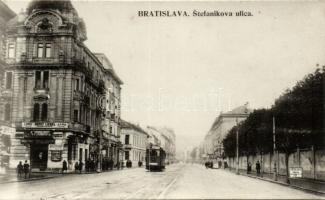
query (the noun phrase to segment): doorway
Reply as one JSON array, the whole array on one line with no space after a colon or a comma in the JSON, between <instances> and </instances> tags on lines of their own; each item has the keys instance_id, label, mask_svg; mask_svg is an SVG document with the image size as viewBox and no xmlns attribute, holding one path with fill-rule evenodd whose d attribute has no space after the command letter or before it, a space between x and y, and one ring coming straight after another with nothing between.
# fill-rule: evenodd
<instances>
[{"instance_id":1,"label":"doorway","mask_svg":"<svg viewBox=\"0 0 325 200\"><path fill-rule=\"evenodd\" d=\"M30 150L31 168L39 168L41 172L42 171L46 170L47 166L48 154L48 144L32 144Z\"/></svg>"}]
</instances>

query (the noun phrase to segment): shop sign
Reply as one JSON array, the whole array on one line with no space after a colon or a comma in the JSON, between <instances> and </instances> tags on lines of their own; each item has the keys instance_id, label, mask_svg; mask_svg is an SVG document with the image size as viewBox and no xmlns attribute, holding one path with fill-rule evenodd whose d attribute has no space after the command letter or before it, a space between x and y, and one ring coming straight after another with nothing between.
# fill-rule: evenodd
<instances>
[{"instance_id":1,"label":"shop sign","mask_svg":"<svg viewBox=\"0 0 325 200\"><path fill-rule=\"evenodd\" d=\"M53 150L58 151L59 150L63 150L63 145L61 145L49 144L49 150Z\"/></svg>"},{"instance_id":2,"label":"shop sign","mask_svg":"<svg viewBox=\"0 0 325 200\"><path fill-rule=\"evenodd\" d=\"M55 140L54 142L54 139L38 139L28 138L24 138L22 139L21 140L21 144L54 144Z\"/></svg>"},{"instance_id":3,"label":"shop sign","mask_svg":"<svg viewBox=\"0 0 325 200\"><path fill-rule=\"evenodd\" d=\"M47 128L51 129L56 128L68 128L69 126L69 124L68 123L56 122L22 122L22 127L25 128Z\"/></svg>"},{"instance_id":4,"label":"shop sign","mask_svg":"<svg viewBox=\"0 0 325 200\"><path fill-rule=\"evenodd\" d=\"M23 138L24 136L24 132L16 132L15 137L18 138Z\"/></svg>"},{"instance_id":5,"label":"shop sign","mask_svg":"<svg viewBox=\"0 0 325 200\"><path fill-rule=\"evenodd\" d=\"M56 162L60 162L62 159L62 151L58 150L51 150L51 161Z\"/></svg>"},{"instance_id":6,"label":"shop sign","mask_svg":"<svg viewBox=\"0 0 325 200\"><path fill-rule=\"evenodd\" d=\"M32 132L27 132L26 135L28 137L46 137L51 136L51 135L50 131L30 131Z\"/></svg>"},{"instance_id":7,"label":"shop sign","mask_svg":"<svg viewBox=\"0 0 325 200\"><path fill-rule=\"evenodd\" d=\"M53 137L57 139L63 138L63 133L53 133Z\"/></svg>"},{"instance_id":8,"label":"shop sign","mask_svg":"<svg viewBox=\"0 0 325 200\"><path fill-rule=\"evenodd\" d=\"M0 134L9 135L14 135L15 131L15 128L14 128L7 126L2 126L4 125L0 126Z\"/></svg>"},{"instance_id":9,"label":"shop sign","mask_svg":"<svg viewBox=\"0 0 325 200\"><path fill-rule=\"evenodd\" d=\"M289 170L290 178L302 178L302 168L300 167L290 167Z\"/></svg>"}]
</instances>

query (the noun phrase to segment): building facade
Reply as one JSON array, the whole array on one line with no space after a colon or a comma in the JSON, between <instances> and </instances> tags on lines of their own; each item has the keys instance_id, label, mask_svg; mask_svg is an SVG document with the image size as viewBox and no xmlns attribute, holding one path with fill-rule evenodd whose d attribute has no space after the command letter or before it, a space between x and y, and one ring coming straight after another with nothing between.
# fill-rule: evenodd
<instances>
[{"instance_id":1,"label":"building facade","mask_svg":"<svg viewBox=\"0 0 325 200\"><path fill-rule=\"evenodd\" d=\"M104 111L101 123L101 132L102 134L100 140L101 145L101 149L102 159L112 161L114 166L120 161L122 161L123 155L123 146L120 140L121 130L120 126L121 120L120 121L121 111L121 84L123 83L114 71L113 66L109 60L104 54L100 53L93 53L104 67L104 81L106 90L104 95L98 100L100 106L104 108Z\"/></svg>"},{"instance_id":2,"label":"building facade","mask_svg":"<svg viewBox=\"0 0 325 200\"><path fill-rule=\"evenodd\" d=\"M203 143L200 145L202 153L201 157L204 159L211 159L222 158L223 156L223 146L222 142L228 133L230 129L237 125L240 122L246 119L251 111L252 110L248 109L248 104L244 104L246 105L240 106L228 112L224 113L222 113L216 118L209 131L205 137Z\"/></svg>"},{"instance_id":3,"label":"building facade","mask_svg":"<svg viewBox=\"0 0 325 200\"><path fill-rule=\"evenodd\" d=\"M16 14L5 4L1 1L0 2L0 81L4 80L4 69L6 68L5 57L5 49L6 43L5 45L6 39L5 41L6 35L6 25L8 21L16 16ZM10 140L10 136L13 132L13 130L10 126L10 123L1 120L0 123L0 168L3 167L7 167L9 163L9 156ZM9 112L5 112L5 110L0 110L4 118L9 118ZM5 102L5 98L4 100L0 95L0 107L3 108L4 106L3 102ZM4 84L0 84L0 91L2 91L5 84ZM9 86L9 84L6 84L7 85Z\"/></svg>"},{"instance_id":4,"label":"building facade","mask_svg":"<svg viewBox=\"0 0 325 200\"><path fill-rule=\"evenodd\" d=\"M151 144L159 146L164 149L164 150L166 153L166 164L174 163L176 160L176 148L175 143L176 137L174 131L170 128L164 127L160 128L149 126L148 125L146 131L148 132L149 136L149 144Z\"/></svg>"},{"instance_id":5,"label":"building facade","mask_svg":"<svg viewBox=\"0 0 325 200\"><path fill-rule=\"evenodd\" d=\"M6 64L4 82L5 87L1 94L5 100L4 105L0 110L9 111L2 114L1 118L3 122L8 123L17 130L11 137L10 160L10 167L15 167L19 161L30 160L31 168L41 170L61 168L63 159L68 161L68 168L73 169L75 162L84 162L89 158L99 163L104 145L104 139L111 140L118 144L119 130L118 126L120 113L120 94L122 81L118 78L113 69L109 67L85 46L84 42L87 38L85 24L69 0L59 1L41 1L35 0L30 2L26 11L20 13L7 23L6 31L5 60ZM118 146L112 142L109 150L114 156L118 155ZM114 95L114 111L106 109ZM113 92L110 90L114 84ZM5 113L10 113L8 118ZM106 125L107 129L101 129Z\"/></svg>"},{"instance_id":6,"label":"building facade","mask_svg":"<svg viewBox=\"0 0 325 200\"><path fill-rule=\"evenodd\" d=\"M130 160L132 162L132 166L137 166L140 160L143 164L145 160L146 149L149 135L139 126L133 124L129 122L122 120L121 123L121 140L124 146L124 161Z\"/></svg>"}]
</instances>

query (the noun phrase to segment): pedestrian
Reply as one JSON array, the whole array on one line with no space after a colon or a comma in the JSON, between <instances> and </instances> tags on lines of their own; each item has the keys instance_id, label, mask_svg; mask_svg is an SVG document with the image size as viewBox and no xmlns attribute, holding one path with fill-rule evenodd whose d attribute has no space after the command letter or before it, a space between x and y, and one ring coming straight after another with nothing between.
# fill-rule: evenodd
<instances>
[{"instance_id":1,"label":"pedestrian","mask_svg":"<svg viewBox=\"0 0 325 200\"><path fill-rule=\"evenodd\" d=\"M26 159L25 162L23 166L25 176L24 176L26 180L27 177L27 173L28 175L28 179L30 177L29 170L30 165L28 163Z\"/></svg>"},{"instance_id":2,"label":"pedestrian","mask_svg":"<svg viewBox=\"0 0 325 200\"><path fill-rule=\"evenodd\" d=\"M83 168L83 163L80 159L79 168L79 173L81 173Z\"/></svg>"},{"instance_id":3,"label":"pedestrian","mask_svg":"<svg viewBox=\"0 0 325 200\"><path fill-rule=\"evenodd\" d=\"M67 163L64 159L62 166L62 174L63 174L65 170L67 173Z\"/></svg>"},{"instance_id":4,"label":"pedestrian","mask_svg":"<svg viewBox=\"0 0 325 200\"><path fill-rule=\"evenodd\" d=\"M90 172L89 171L90 162L88 158L85 163L85 168L86 172Z\"/></svg>"},{"instance_id":5,"label":"pedestrian","mask_svg":"<svg viewBox=\"0 0 325 200\"><path fill-rule=\"evenodd\" d=\"M17 166L17 175L20 179L21 178L24 170L24 168L22 164L22 162L21 160Z\"/></svg>"},{"instance_id":6,"label":"pedestrian","mask_svg":"<svg viewBox=\"0 0 325 200\"><path fill-rule=\"evenodd\" d=\"M256 172L258 176L260 173L260 167L261 169L260 163L258 160L256 163Z\"/></svg>"},{"instance_id":7,"label":"pedestrian","mask_svg":"<svg viewBox=\"0 0 325 200\"><path fill-rule=\"evenodd\" d=\"M228 168L228 164L227 161L224 161L224 168Z\"/></svg>"},{"instance_id":8,"label":"pedestrian","mask_svg":"<svg viewBox=\"0 0 325 200\"><path fill-rule=\"evenodd\" d=\"M79 165L78 161L76 162L74 168L75 166L75 172L76 174L79 169Z\"/></svg>"},{"instance_id":9,"label":"pedestrian","mask_svg":"<svg viewBox=\"0 0 325 200\"><path fill-rule=\"evenodd\" d=\"M251 163L249 161L247 164L247 174L250 174L251 170Z\"/></svg>"}]
</instances>

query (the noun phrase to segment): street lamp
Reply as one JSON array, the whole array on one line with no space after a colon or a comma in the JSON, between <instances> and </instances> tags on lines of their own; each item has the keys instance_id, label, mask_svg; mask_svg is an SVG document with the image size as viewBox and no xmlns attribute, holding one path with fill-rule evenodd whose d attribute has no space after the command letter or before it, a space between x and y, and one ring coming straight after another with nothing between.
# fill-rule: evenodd
<instances>
[{"instance_id":1,"label":"street lamp","mask_svg":"<svg viewBox=\"0 0 325 200\"><path fill-rule=\"evenodd\" d=\"M238 123L238 119L236 116L236 127L237 125L236 132L236 173L238 176L239 172L239 130Z\"/></svg>"},{"instance_id":2,"label":"street lamp","mask_svg":"<svg viewBox=\"0 0 325 200\"><path fill-rule=\"evenodd\" d=\"M274 167L273 172L274 170L273 177L276 182L277 180L277 169L276 154L276 143L275 138L276 140L275 135L275 118L273 115L273 153Z\"/></svg>"}]
</instances>

